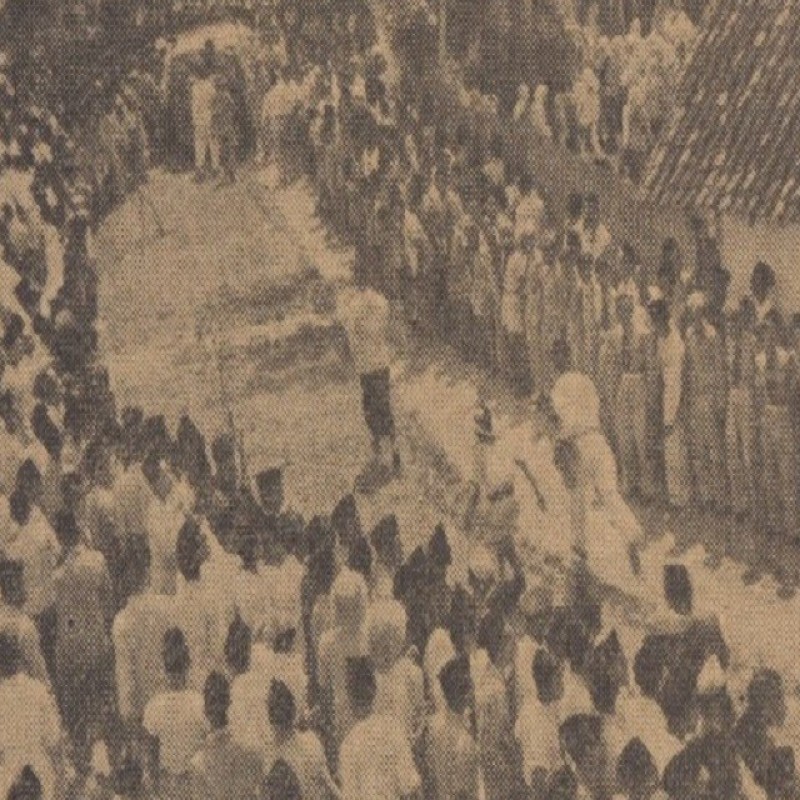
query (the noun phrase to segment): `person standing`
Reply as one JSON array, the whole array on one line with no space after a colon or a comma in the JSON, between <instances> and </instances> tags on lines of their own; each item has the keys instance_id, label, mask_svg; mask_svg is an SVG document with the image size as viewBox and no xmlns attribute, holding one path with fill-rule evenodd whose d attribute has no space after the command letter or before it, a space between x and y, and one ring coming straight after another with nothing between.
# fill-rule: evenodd
<instances>
[{"instance_id":1,"label":"person standing","mask_svg":"<svg viewBox=\"0 0 800 800\"><path fill-rule=\"evenodd\" d=\"M4 720L0 728L0 792L5 798L11 786L24 768L32 769L41 781L42 800L54 800L63 742L60 719L53 699L46 684L24 673L21 668L22 654L18 641L13 634L3 631L0 634L0 719Z\"/></svg>"},{"instance_id":2,"label":"person standing","mask_svg":"<svg viewBox=\"0 0 800 800\"><path fill-rule=\"evenodd\" d=\"M356 722L342 743L340 755L340 770L343 800L362 800L367 797L376 800L407 800L420 797L420 778L414 765L411 749L402 729L390 715L376 713L373 708L377 690L376 678L369 658L353 658L347 662L347 689Z\"/></svg>"},{"instance_id":3,"label":"person standing","mask_svg":"<svg viewBox=\"0 0 800 800\"><path fill-rule=\"evenodd\" d=\"M528 281L528 274L535 251L535 229L526 223L526 227L517 230L517 246L507 261L503 278L503 288L501 310L501 319L505 336L505 346L509 362L509 376L514 392L519 396L529 395L532 388L525 325L526 288Z\"/></svg>"},{"instance_id":4,"label":"person standing","mask_svg":"<svg viewBox=\"0 0 800 800\"><path fill-rule=\"evenodd\" d=\"M224 174L223 180L234 184L236 177L235 167L237 159L238 141L235 121L236 109L227 78L221 75L216 75L214 82L214 90L211 100L211 109L210 126L212 134L212 141L217 149L219 164Z\"/></svg>"},{"instance_id":5,"label":"person standing","mask_svg":"<svg viewBox=\"0 0 800 800\"><path fill-rule=\"evenodd\" d=\"M226 800L233 797L239 800L254 800L258 799L262 776L261 758L257 752L247 750L233 739L228 724L228 714L231 698L230 685L226 676L213 671L204 682L204 710L207 723L210 729L202 746L192 759L190 765L192 796L195 800Z\"/></svg>"},{"instance_id":6,"label":"person standing","mask_svg":"<svg viewBox=\"0 0 800 800\"><path fill-rule=\"evenodd\" d=\"M334 582L332 590L335 626L322 634L319 650L319 660L320 684L325 720L329 736L328 743L335 750L352 727L354 721L347 695L347 662L349 658L366 656L368 652L367 605L368 590L362 577L348 569L343 569Z\"/></svg>"},{"instance_id":7,"label":"person standing","mask_svg":"<svg viewBox=\"0 0 800 800\"><path fill-rule=\"evenodd\" d=\"M214 74L216 58L215 49L212 41L208 40L205 44L202 57L202 64L191 83L191 106L194 137L195 180L201 181L205 178L209 168L212 176L218 171L220 164L220 155L219 142L214 133L212 122L212 106L215 89L214 84Z\"/></svg>"},{"instance_id":8,"label":"person standing","mask_svg":"<svg viewBox=\"0 0 800 800\"><path fill-rule=\"evenodd\" d=\"M373 469L379 482L385 482L398 473L401 466L400 454L397 445L395 424L391 401L390 353L388 344L389 308L386 298L359 280L357 292L350 297L341 312L341 318L347 333L349 346L360 380L362 392L362 406L366 424L371 436L374 459ZM385 449L388 445L388 464Z\"/></svg>"},{"instance_id":9,"label":"person standing","mask_svg":"<svg viewBox=\"0 0 800 800\"><path fill-rule=\"evenodd\" d=\"M132 592L124 608L117 613L112 629L112 638L114 646L117 696L117 706L121 719L133 728L141 723L146 706L150 699L165 688L161 653L164 634L168 628L172 610L172 597L152 592L149 585L150 554L144 541L137 539L137 544L131 549L127 569Z\"/></svg>"},{"instance_id":10,"label":"person standing","mask_svg":"<svg viewBox=\"0 0 800 800\"><path fill-rule=\"evenodd\" d=\"M724 348L721 336L708 317L705 296L700 292L694 292L689 299L689 306L692 310L692 321L686 333L687 398L689 406L689 449L692 475L700 503L707 509L724 510L726 505L724 462L724 419L727 399L726 386L726 368Z\"/></svg>"},{"instance_id":11,"label":"person standing","mask_svg":"<svg viewBox=\"0 0 800 800\"><path fill-rule=\"evenodd\" d=\"M113 591L107 566L102 554L82 543L80 531L72 512L60 512L56 522L56 535L63 552L63 561L54 574L56 621L55 663L56 667L55 684L63 718L76 749L76 765L80 771L88 767L92 737L99 733L105 733L113 692L113 651L110 633L114 612Z\"/></svg>"},{"instance_id":12,"label":"person standing","mask_svg":"<svg viewBox=\"0 0 800 800\"><path fill-rule=\"evenodd\" d=\"M30 493L20 486L12 494L9 501L12 523L9 527L12 538L8 539L3 547L6 558L17 561L22 565L25 601L23 611L35 622L48 668L52 669L55 628L54 615L54 577L59 549L55 534L46 518L39 508L32 503Z\"/></svg>"},{"instance_id":13,"label":"person standing","mask_svg":"<svg viewBox=\"0 0 800 800\"><path fill-rule=\"evenodd\" d=\"M0 565L0 631L16 636L20 647L23 671L45 684L51 683L40 643L39 634L33 621L24 611L26 597L23 574L24 566L21 561L1 560Z\"/></svg>"},{"instance_id":14,"label":"person standing","mask_svg":"<svg viewBox=\"0 0 800 800\"><path fill-rule=\"evenodd\" d=\"M469 712L471 703L472 687L468 659L453 657L439 670L437 682L440 686L445 705L437 710L428 720L426 736L426 761L436 799L441 800L479 800L479 755L474 738L469 728Z\"/></svg>"},{"instance_id":15,"label":"person standing","mask_svg":"<svg viewBox=\"0 0 800 800\"><path fill-rule=\"evenodd\" d=\"M297 708L293 694L286 684L278 680L273 680L268 690L266 705L268 718L272 731L272 738L265 750L265 773L269 773L277 763L283 762L289 765L297 777L303 800L338 800L340 793L329 771L322 745L316 733L311 730L299 730L297 726Z\"/></svg>"},{"instance_id":16,"label":"person standing","mask_svg":"<svg viewBox=\"0 0 800 800\"><path fill-rule=\"evenodd\" d=\"M660 371L663 418L663 447L667 500L672 508L684 508L690 501L689 490L688 457L686 448L684 382L685 346L679 330L672 318L665 300L655 300L648 308L656 339L657 354Z\"/></svg>"},{"instance_id":17,"label":"person standing","mask_svg":"<svg viewBox=\"0 0 800 800\"><path fill-rule=\"evenodd\" d=\"M732 509L739 519L753 512L757 497L755 474L756 433L755 428L755 331L755 308L751 298L743 298L737 311L729 318L730 330L726 340L728 363L729 394L726 422L727 467Z\"/></svg>"},{"instance_id":18,"label":"person standing","mask_svg":"<svg viewBox=\"0 0 800 800\"><path fill-rule=\"evenodd\" d=\"M208 728L204 713L204 704L202 694L188 687L188 676L191 660L190 654L182 630L172 627L164 635L162 646L163 665L168 687L150 700L144 710L143 727L149 738L148 761L150 780L156 794L166 800L188 800L191 796L190 769L192 759L202 746Z\"/></svg>"},{"instance_id":19,"label":"person standing","mask_svg":"<svg viewBox=\"0 0 800 800\"><path fill-rule=\"evenodd\" d=\"M635 300L630 294L622 294L617 297L617 312L618 324L616 341L620 370L620 379L614 403L615 411L615 436L620 460L621 488L623 495L633 495L647 499L651 497L652 489L648 482L647 413L645 371L646 362L645 339L634 320Z\"/></svg>"},{"instance_id":20,"label":"person standing","mask_svg":"<svg viewBox=\"0 0 800 800\"><path fill-rule=\"evenodd\" d=\"M766 496L767 526L774 533L782 533L791 537L795 536L797 520L797 489L795 445L794 434L789 406L793 375L797 368L795 358L789 348L784 326L769 316L759 327L759 351L755 357L757 381L764 399L762 415L761 441L764 475L763 484Z\"/></svg>"}]
</instances>

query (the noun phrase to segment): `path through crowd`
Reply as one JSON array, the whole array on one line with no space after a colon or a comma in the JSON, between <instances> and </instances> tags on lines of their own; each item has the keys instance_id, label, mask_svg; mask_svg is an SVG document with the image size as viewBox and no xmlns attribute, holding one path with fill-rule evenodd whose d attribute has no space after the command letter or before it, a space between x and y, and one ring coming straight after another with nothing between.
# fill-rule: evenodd
<instances>
[{"instance_id":1,"label":"path through crowd","mask_svg":"<svg viewBox=\"0 0 800 800\"><path fill-rule=\"evenodd\" d=\"M270 169L244 169L235 185L195 184L190 176L154 172L148 189L167 232L159 238L149 213L136 196L114 212L97 236L96 249L100 267L101 343L120 403L140 403L148 413L164 413L171 424L187 409L209 437L226 428L231 410L252 474L275 461L285 464L287 503L308 516L327 512L352 484L371 453L360 407L360 386L338 337L334 311L314 305L315 285L345 286L349 281L352 253L331 241L314 213L313 193L304 181L281 187ZM498 435L497 451L508 454L503 468L512 475L519 442L533 434L531 405L511 398L498 381L465 364L447 348L406 339L396 348L394 391L404 468L402 478L359 503L367 529L388 511L396 512L407 550L426 539L436 522L451 511L463 480L472 474L473 417L478 399L491 401ZM800 620L800 598L781 599L771 576L748 584L742 579L748 565L728 557L717 558L711 571L703 520L668 520L651 512L640 515L648 536L645 594L660 597L660 567L667 555L690 565L698 611L718 614L732 650L734 691L742 691L753 667L763 665L779 668L791 686L786 743L800 744L800 674L795 653L784 647L785 633ZM627 653L633 653L647 620L632 624L619 606L612 606L611 622L622 630ZM449 524L458 574L465 568L469 543Z\"/></svg>"}]
</instances>

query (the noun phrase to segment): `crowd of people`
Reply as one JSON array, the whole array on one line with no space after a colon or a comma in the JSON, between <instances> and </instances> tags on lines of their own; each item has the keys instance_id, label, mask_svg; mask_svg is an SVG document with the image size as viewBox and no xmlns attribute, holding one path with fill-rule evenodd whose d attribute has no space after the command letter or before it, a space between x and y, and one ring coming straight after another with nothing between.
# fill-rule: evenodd
<instances>
[{"instance_id":1,"label":"crowd of people","mask_svg":"<svg viewBox=\"0 0 800 800\"><path fill-rule=\"evenodd\" d=\"M635 648L626 652L605 595L577 551L563 594L523 562L511 529L486 537L482 523L513 489L494 487L478 500L465 579L456 574L449 523L440 525L413 550L393 513L365 531L354 494L307 521L285 506L281 467L264 470L248 481L232 433L207 437L187 415L171 431L163 416L117 403L96 349L97 287L88 241L92 199L81 192L70 143L54 118L37 108L20 108L6 77L3 122L2 440L0 555L0 796L20 800L67 797L406 800L413 797L459 800L545 799L789 800L799 796L793 750L782 738L787 705L781 676L769 668L756 668L742 698L727 683L731 659L722 622L696 612L689 570L673 562L663 568L663 600ZM563 429L568 413L556 386L597 384L598 421L575 448L561 437L556 462L567 486L587 442L605 457L604 433L614 443L623 493L715 508L759 515L765 501L774 530L795 534L795 354L773 296L774 273L763 263L753 270L752 294L730 315L726 306L727 277L709 226L697 219L695 253L684 259L674 241L665 242L658 270L648 275L631 245L613 242L595 196L572 196L561 226L526 174L511 175L497 141L481 153L467 131L447 132L418 109L392 102L379 56L359 50L340 75L315 71L315 91L300 112L309 129L305 158L318 186L321 215L355 246L355 282L387 297L392 312L421 334L443 336L488 368L504 370L519 393L540 395L539 407ZM392 476L399 468L382 369L378 408L364 407L372 433L390 438ZM491 414L476 419L476 438L492 441ZM266 156L281 155L280 136L269 139Z\"/></svg>"},{"instance_id":2,"label":"crowd of people","mask_svg":"<svg viewBox=\"0 0 800 800\"><path fill-rule=\"evenodd\" d=\"M520 86L512 116L519 136L528 141L537 138L556 141L567 149L602 160L616 159L622 172L636 182L640 180L649 153L674 106L679 82L698 35L698 29L679 3L661 3L643 36L641 17L637 13L620 14L617 21L600 19L597 5L587 11L582 22L575 12L567 10L565 23L579 57L579 64L571 90L550 97L550 88L544 83L536 87L533 93L525 83Z\"/></svg>"}]
</instances>

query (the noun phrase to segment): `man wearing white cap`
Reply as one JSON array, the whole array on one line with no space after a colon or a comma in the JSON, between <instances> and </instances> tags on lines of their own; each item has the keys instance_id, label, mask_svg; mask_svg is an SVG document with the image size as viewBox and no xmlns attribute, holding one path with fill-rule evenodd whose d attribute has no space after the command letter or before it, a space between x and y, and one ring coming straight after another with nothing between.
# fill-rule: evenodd
<instances>
[{"instance_id":1,"label":"man wearing white cap","mask_svg":"<svg viewBox=\"0 0 800 800\"><path fill-rule=\"evenodd\" d=\"M695 292L690 295L688 303L692 316L692 321L686 333L686 357L687 397L689 405L689 449L693 480L699 500L706 507L724 510L726 503L724 460L724 428L726 404L726 366L724 346L721 337L708 318L706 299L702 292Z\"/></svg>"}]
</instances>

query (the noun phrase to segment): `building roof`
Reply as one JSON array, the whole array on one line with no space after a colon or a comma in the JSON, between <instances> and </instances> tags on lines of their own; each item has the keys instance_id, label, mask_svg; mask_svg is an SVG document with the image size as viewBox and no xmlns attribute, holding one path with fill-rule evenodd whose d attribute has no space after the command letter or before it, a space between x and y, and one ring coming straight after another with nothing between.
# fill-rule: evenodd
<instances>
[{"instance_id":1,"label":"building roof","mask_svg":"<svg viewBox=\"0 0 800 800\"><path fill-rule=\"evenodd\" d=\"M719 0L695 49L679 87L676 108L649 161L644 188L651 199L659 204L732 213L752 221L767 220L783 224L800 221L800 4L800 0Z\"/></svg>"}]
</instances>

